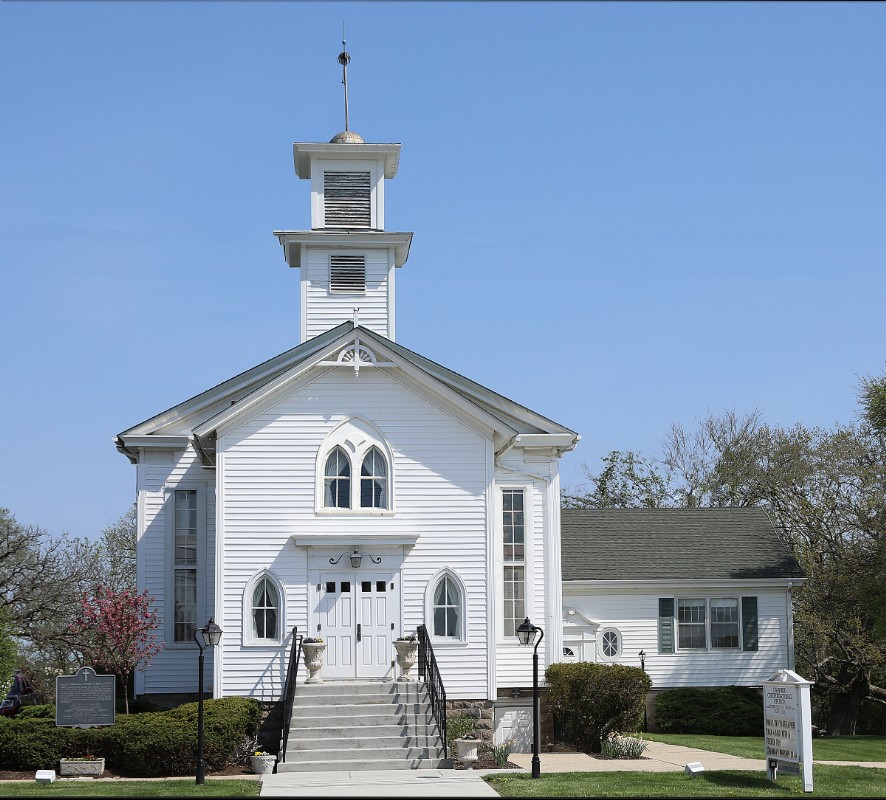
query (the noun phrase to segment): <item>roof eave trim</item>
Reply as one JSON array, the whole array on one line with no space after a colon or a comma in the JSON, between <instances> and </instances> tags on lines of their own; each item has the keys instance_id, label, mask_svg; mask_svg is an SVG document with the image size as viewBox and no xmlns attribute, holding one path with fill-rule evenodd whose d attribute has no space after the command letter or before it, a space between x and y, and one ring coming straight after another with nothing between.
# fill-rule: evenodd
<instances>
[{"instance_id":1,"label":"roof eave trim","mask_svg":"<svg viewBox=\"0 0 886 800\"><path fill-rule=\"evenodd\" d=\"M706 586L762 587L783 588L789 588L800 585L806 581L806 577L732 578L704 577L706 578L682 579L572 579L564 578L562 582L564 588L585 589L615 589L636 587L646 589L653 589L659 587L672 587L676 589L691 588L697 589Z\"/></svg>"}]
</instances>

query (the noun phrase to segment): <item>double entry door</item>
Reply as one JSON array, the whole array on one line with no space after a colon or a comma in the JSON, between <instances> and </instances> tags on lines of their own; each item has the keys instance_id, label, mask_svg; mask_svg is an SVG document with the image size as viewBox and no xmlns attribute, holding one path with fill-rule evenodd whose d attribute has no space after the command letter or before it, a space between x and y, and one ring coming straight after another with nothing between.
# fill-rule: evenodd
<instances>
[{"instance_id":1,"label":"double entry door","mask_svg":"<svg viewBox=\"0 0 886 800\"><path fill-rule=\"evenodd\" d=\"M379 678L392 677L394 627L399 619L399 576L385 571L359 569L349 570L322 571L317 575L315 616L317 633L326 643L322 676L326 678Z\"/></svg>"}]
</instances>

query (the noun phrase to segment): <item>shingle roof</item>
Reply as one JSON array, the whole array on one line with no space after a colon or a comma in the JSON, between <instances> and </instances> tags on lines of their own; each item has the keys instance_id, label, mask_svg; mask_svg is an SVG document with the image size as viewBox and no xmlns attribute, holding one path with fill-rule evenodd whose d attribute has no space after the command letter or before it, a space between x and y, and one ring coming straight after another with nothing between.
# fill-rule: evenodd
<instances>
[{"instance_id":1,"label":"shingle roof","mask_svg":"<svg viewBox=\"0 0 886 800\"><path fill-rule=\"evenodd\" d=\"M619 580L785 578L804 577L799 564L779 537L765 512L757 508L708 508L682 509L653 509L562 510L561 514L562 580Z\"/></svg>"}]
</instances>

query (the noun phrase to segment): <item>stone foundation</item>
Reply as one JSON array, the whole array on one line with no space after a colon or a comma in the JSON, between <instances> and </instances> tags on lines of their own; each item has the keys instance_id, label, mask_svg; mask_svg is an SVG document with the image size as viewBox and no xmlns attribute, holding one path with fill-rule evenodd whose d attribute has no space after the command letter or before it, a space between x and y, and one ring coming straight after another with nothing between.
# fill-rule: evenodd
<instances>
[{"instance_id":1,"label":"stone foundation","mask_svg":"<svg viewBox=\"0 0 886 800\"><path fill-rule=\"evenodd\" d=\"M491 741L493 736L494 714L494 703L487 700L447 700L447 715L454 716L462 715L477 720L475 729L483 741Z\"/></svg>"}]
</instances>

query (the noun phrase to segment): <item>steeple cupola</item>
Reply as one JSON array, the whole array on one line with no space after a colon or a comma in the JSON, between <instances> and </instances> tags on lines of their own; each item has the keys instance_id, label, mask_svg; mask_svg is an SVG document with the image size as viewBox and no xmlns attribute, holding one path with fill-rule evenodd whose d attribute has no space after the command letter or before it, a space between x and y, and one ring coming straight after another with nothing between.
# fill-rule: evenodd
<instances>
[{"instance_id":1,"label":"steeple cupola","mask_svg":"<svg viewBox=\"0 0 886 800\"><path fill-rule=\"evenodd\" d=\"M406 262L413 233L384 231L384 181L395 177L399 165L400 143L366 143L361 136L348 129L346 69L351 57L344 51L338 58L344 69L346 127L328 143L297 142L292 147L297 178L311 181L311 231L274 231L284 250L284 256L289 266L301 269L300 291L301 341L305 341L347 320L358 319L360 324L390 339L395 339L395 270Z\"/></svg>"}]
</instances>

